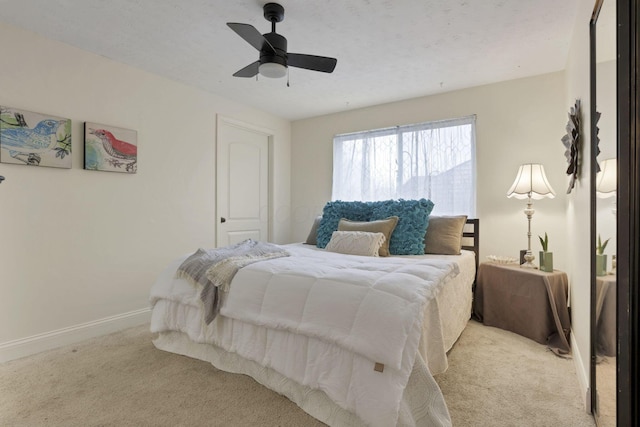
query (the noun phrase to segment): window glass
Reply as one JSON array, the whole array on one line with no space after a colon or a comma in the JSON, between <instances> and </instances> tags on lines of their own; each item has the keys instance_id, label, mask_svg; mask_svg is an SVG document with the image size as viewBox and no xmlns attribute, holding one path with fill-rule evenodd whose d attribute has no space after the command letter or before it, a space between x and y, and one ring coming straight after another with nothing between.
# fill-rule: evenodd
<instances>
[{"instance_id":1,"label":"window glass","mask_svg":"<svg viewBox=\"0 0 640 427\"><path fill-rule=\"evenodd\" d=\"M433 213L437 215L465 214L475 218L475 116L468 117L339 135L334 138L333 200L354 201L374 201L392 199L415 199L426 198L432 200L435 205Z\"/></svg>"}]
</instances>

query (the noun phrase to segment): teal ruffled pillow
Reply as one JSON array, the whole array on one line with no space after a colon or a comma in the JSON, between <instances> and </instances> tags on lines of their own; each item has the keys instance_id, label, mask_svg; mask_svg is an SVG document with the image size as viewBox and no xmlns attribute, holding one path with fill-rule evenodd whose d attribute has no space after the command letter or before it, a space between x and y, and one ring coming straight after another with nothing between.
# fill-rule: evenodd
<instances>
[{"instance_id":1,"label":"teal ruffled pillow","mask_svg":"<svg viewBox=\"0 0 640 427\"><path fill-rule=\"evenodd\" d=\"M369 221L373 208L370 202L366 202L352 201L348 202L342 201L333 201L327 203L323 209L322 219L317 231L317 247L324 249L329 242L334 231L337 231L339 222L342 217L354 221Z\"/></svg>"},{"instance_id":2,"label":"teal ruffled pillow","mask_svg":"<svg viewBox=\"0 0 640 427\"><path fill-rule=\"evenodd\" d=\"M321 221L317 233L317 247L325 248L331 238L333 232L337 230L340 219L343 218L354 221L370 221L384 219L393 216L399 217L398 223L390 238L389 251L391 255L419 255L424 254L425 245L424 238L428 225L429 216L434 206L433 202L424 198L417 200L390 200L374 202L344 201L338 201L328 202L324 207Z\"/></svg>"},{"instance_id":3,"label":"teal ruffled pillow","mask_svg":"<svg viewBox=\"0 0 640 427\"><path fill-rule=\"evenodd\" d=\"M373 202L373 210L369 221L387 218L391 216L398 216L399 220L390 239L389 248L390 255L423 255L425 250L424 237L428 226L429 216L434 206L433 202L424 198L417 200L391 200L379 202Z\"/></svg>"}]
</instances>

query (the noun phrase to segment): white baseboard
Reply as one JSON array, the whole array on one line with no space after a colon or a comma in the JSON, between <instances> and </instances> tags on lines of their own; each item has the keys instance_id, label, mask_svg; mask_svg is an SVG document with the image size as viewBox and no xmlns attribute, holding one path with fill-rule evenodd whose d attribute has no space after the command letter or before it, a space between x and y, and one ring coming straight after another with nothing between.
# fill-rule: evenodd
<instances>
[{"instance_id":1,"label":"white baseboard","mask_svg":"<svg viewBox=\"0 0 640 427\"><path fill-rule=\"evenodd\" d=\"M583 405L584 403L584 408L587 413L591 413L591 404L589 388L589 382L590 372L585 372L583 360L572 330L570 338L574 364L579 383L581 394L584 398ZM587 367L591 364L587 363Z\"/></svg>"},{"instance_id":2,"label":"white baseboard","mask_svg":"<svg viewBox=\"0 0 640 427\"><path fill-rule=\"evenodd\" d=\"M0 343L0 363L35 354L47 350L93 338L150 322L151 312L149 308L145 308L113 316L36 335L11 341Z\"/></svg>"}]
</instances>

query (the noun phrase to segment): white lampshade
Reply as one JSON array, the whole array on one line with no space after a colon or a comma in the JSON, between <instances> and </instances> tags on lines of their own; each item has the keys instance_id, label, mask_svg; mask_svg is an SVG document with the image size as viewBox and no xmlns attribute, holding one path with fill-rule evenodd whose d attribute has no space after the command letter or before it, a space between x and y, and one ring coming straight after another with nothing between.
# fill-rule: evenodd
<instances>
[{"instance_id":1,"label":"white lampshade","mask_svg":"<svg viewBox=\"0 0 640 427\"><path fill-rule=\"evenodd\" d=\"M596 174L596 193L599 198L607 198L616 196L617 184L617 158L609 158L600 163L601 170Z\"/></svg>"},{"instance_id":2,"label":"white lampshade","mask_svg":"<svg viewBox=\"0 0 640 427\"><path fill-rule=\"evenodd\" d=\"M264 76L270 78L280 78L285 76L287 71L287 67L281 64L273 62L269 62L263 63L259 66L259 73Z\"/></svg>"},{"instance_id":3,"label":"white lampshade","mask_svg":"<svg viewBox=\"0 0 640 427\"><path fill-rule=\"evenodd\" d=\"M525 199L529 197L533 199L541 199L546 197L551 198L555 198L555 193L548 181L545 174L543 165L539 164L524 164L519 167L515 181L507 193L508 198L514 197L520 199Z\"/></svg>"}]
</instances>

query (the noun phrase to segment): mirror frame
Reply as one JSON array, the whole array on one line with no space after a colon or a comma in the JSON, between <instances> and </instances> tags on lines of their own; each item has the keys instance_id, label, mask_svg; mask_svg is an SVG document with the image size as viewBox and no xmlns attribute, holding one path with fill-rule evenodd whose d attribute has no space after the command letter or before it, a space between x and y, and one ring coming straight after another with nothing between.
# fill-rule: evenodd
<instances>
[{"instance_id":1,"label":"mirror frame","mask_svg":"<svg viewBox=\"0 0 640 427\"><path fill-rule=\"evenodd\" d=\"M590 84L590 145L589 168L590 172L589 187L590 200L589 204L590 218L590 255L589 259L590 269L590 365L589 373L590 411L597 423L598 418L597 403L597 382L596 373L597 343L596 306L596 192L597 157L598 149L597 124L596 116L597 112L596 101L596 26L603 0L596 0L589 24L590 52L589 62Z\"/></svg>"},{"instance_id":2,"label":"mirror frame","mask_svg":"<svg viewBox=\"0 0 640 427\"><path fill-rule=\"evenodd\" d=\"M640 385L638 380L640 373L640 360L638 356L640 348L640 220L640 147L637 143L640 139L640 91L638 85L640 66L640 45L637 41L640 36L640 10L637 0L617 0L616 8L617 34L617 79L618 149L617 236L618 254L617 258L618 314L617 397L617 423L621 426L634 426L640 423Z\"/></svg>"}]
</instances>

